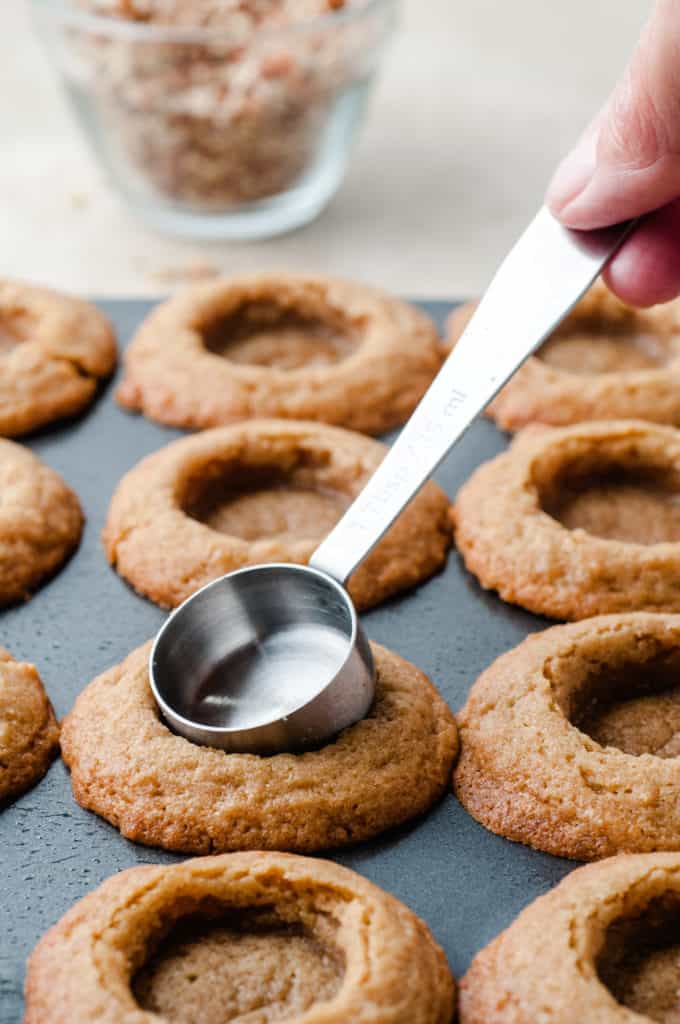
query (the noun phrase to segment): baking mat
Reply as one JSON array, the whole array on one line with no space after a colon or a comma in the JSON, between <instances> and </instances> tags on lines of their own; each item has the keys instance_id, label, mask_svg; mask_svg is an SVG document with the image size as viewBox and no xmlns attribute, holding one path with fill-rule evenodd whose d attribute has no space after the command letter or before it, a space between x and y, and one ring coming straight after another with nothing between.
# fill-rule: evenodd
<instances>
[{"instance_id":1,"label":"baking mat","mask_svg":"<svg viewBox=\"0 0 680 1024\"><path fill-rule=\"evenodd\" d=\"M33 435L26 443L76 489L88 518L82 544L67 566L26 604L0 613L0 642L18 658L35 662L60 719L70 709L76 696L96 674L117 663L158 629L166 613L138 596L107 566L99 538L114 485L140 458L183 434L122 411L115 403L111 383L94 408L73 422ZM513 919L527 903L554 885L569 869L571 864L496 837L475 823L450 793L428 816L377 840L328 856L360 872L404 901L427 922L447 953L452 970L460 977L474 954ZM25 959L41 935L77 900L111 874L135 864L172 862L183 858L128 842L110 825L75 805L64 765L58 760L39 784L0 813L0 1024L16 1024L21 1018ZM454 711L460 707L477 675L494 657L546 623L482 591L453 552L444 571L414 591L364 615L368 635L398 652L428 673ZM436 477L451 497L477 464L499 452L507 442L489 421L475 423ZM114 321L122 347L151 306L149 302L116 300L99 304ZM421 304L441 325L452 304L441 302Z\"/></svg>"}]
</instances>

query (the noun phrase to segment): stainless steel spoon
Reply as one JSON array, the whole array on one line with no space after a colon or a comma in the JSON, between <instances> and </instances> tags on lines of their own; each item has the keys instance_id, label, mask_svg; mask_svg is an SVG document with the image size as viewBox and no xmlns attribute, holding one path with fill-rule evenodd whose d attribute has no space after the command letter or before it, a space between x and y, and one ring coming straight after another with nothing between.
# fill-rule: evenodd
<instances>
[{"instance_id":1,"label":"stainless steel spoon","mask_svg":"<svg viewBox=\"0 0 680 1024\"><path fill-rule=\"evenodd\" d=\"M373 477L313 555L308 566L280 564L251 567L226 575L196 592L171 614L156 637L150 658L150 685L163 717L178 732L193 741L235 752L273 753L322 743L366 714L374 695L374 669L369 646L344 584L490 400L569 312L631 230L632 223L587 233L565 230L543 207L505 259L458 343Z\"/></svg>"}]
</instances>

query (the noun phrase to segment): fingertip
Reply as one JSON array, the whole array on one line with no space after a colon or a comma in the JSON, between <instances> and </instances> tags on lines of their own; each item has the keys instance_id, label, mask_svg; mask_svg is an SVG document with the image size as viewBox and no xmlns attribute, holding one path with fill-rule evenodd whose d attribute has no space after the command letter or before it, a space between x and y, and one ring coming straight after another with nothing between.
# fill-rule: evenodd
<instances>
[{"instance_id":1,"label":"fingertip","mask_svg":"<svg viewBox=\"0 0 680 1024\"><path fill-rule=\"evenodd\" d=\"M594 152L586 139L580 143L560 164L549 184L546 193L546 204L555 217L561 219L566 209L574 202L587 186L594 172Z\"/></svg>"},{"instance_id":2,"label":"fingertip","mask_svg":"<svg viewBox=\"0 0 680 1024\"><path fill-rule=\"evenodd\" d=\"M558 165L546 190L545 201L549 209L556 218L564 221L564 213L587 187L596 170L596 147L599 128L604 112L600 111L582 134L573 148Z\"/></svg>"},{"instance_id":3,"label":"fingertip","mask_svg":"<svg viewBox=\"0 0 680 1024\"><path fill-rule=\"evenodd\" d=\"M646 217L610 263L604 275L608 287L625 303L634 306L645 307L672 300L680 294L680 201L676 201Z\"/></svg>"}]
</instances>

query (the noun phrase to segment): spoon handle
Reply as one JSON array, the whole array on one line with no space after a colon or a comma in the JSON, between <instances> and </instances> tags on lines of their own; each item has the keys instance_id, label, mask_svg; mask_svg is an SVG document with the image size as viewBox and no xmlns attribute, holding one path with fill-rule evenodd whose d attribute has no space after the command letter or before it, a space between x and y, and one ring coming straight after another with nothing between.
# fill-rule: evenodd
<instances>
[{"instance_id":1,"label":"spoon handle","mask_svg":"<svg viewBox=\"0 0 680 1024\"><path fill-rule=\"evenodd\" d=\"M503 261L467 327L428 390L376 472L310 560L310 565L344 583L440 464L471 423L522 364L565 317L631 231L634 221L591 232L577 232L563 228L544 206Z\"/></svg>"}]
</instances>

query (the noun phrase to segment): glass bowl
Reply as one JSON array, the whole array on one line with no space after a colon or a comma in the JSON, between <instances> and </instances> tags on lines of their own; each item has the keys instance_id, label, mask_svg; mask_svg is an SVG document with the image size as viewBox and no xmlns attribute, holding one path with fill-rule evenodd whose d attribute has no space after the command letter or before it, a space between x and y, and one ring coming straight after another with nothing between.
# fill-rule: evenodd
<instances>
[{"instance_id":1,"label":"glass bowl","mask_svg":"<svg viewBox=\"0 0 680 1024\"><path fill-rule=\"evenodd\" d=\"M249 20L235 17L228 27L162 25L93 13L65 0L32 0L36 25L57 68L88 139L116 189L143 220L164 232L192 238L252 239L276 235L311 221L322 210L341 182L381 56L395 22L398 0L358 0L346 7L290 25L252 29Z\"/></svg>"}]
</instances>

